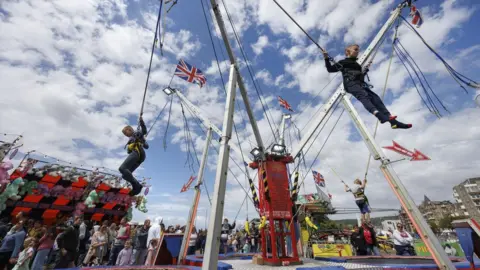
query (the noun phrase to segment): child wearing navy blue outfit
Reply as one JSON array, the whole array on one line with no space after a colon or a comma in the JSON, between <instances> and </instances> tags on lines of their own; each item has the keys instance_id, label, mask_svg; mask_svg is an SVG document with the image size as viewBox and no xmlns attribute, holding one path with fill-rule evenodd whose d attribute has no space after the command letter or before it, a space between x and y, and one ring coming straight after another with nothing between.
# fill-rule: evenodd
<instances>
[{"instance_id":1,"label":"child wearing navy blue outfit","mask_svg":"<svg viewBox=\"0 0 480 270\"><path fill-rule=\"evenodd\" d=\"M397 120L396 121L397 116L393 116L388 110L379 96L375 92L371 91L369 85L364 80L366 72L362 70L362 66L357 63L357 57L359 53L359 46L355 44L347 47L345 50L346 59L342 60L332 65L326 51L323 52L325 59L325 63L328 73L342 72L343 80L345 91L353 95L357 100L361 102L365 109L377 117L381 124L382 123L390 122L392 129L408 129L412 127L412 124L405 124Z\"/></svg>"},{"instance_id":2,"label":"child wearing navy blue outfit","mask_svg":"<svg viewBox=\"0 0 480 270\"><path fill-rule=\"evenodd\" d=\"M139 126L136 131L130 126L125 126L122 131L125 136L129 138L127 145L126 145L128 156L119 168L119 170L122 175L122 177L132 185L132 189L130 195L134 196L139 194L143 187L133 175L133 172L143 163L146 158L145 149L149 148L148 144L145 139L147 133L147 129L144 122L142 116L139 119Z\"/></svg>"}]
</instances>

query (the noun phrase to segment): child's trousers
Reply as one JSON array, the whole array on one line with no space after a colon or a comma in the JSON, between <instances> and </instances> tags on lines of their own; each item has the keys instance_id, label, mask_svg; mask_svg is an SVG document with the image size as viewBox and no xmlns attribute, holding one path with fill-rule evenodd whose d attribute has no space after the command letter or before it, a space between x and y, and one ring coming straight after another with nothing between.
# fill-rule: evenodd
<instances>
[{"instance_id":1,"label":"child's trousers","mask_svg":"<svg viewBox=\"0 0 480 270\"><path fill-rule=\"evenodd\" d=\"M354 96L358 101L362 103L366 110L373 114L376 110L377 111L387 116L390 116L390 113L379 96L368 88L360 84L353 84L346 87L346 91Z\"/></svg>"}]
</instances>

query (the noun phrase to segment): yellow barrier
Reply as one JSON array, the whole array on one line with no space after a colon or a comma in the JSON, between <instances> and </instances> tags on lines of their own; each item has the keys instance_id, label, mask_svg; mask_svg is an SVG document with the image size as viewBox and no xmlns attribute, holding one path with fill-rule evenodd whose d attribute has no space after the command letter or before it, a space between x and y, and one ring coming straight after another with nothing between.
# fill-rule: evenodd
<instances>
[{"instance_id":1,"label":"yellow barrier","mask_svg":"<svg viewBox=\"0 0 480 270\"><path fill-rule=\"evenodd\" d=\"M309 235L308 230L302 228L301 230L302 240L304 244L308 243L309 237Z\"/></svg>"},{"instance_id":2,"label":"yellow barrier","mask_svg":"<svg viewBox=\"0 0 480 270\"><path fill-rule=\"evenodd\" d=\"M348 244L313 244L312 247L314 257L335 257L352 256L352 249L350 245Z\"/></svg>"}]
</instances>

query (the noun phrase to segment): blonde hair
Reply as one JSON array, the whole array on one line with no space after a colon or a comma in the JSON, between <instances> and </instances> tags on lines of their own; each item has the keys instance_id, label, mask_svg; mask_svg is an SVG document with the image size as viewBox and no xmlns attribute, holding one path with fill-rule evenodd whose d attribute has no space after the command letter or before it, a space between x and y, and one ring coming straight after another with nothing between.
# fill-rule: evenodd
<instances>
[{"instance_id":1,"label":"blonde hair","mask_svg":"<svg viewBox=\"0 0 480 270\"><path fill-rule=\"evenodd\" d=\"M356 183L361 184L361 180L357 178L357 179L354 180L354 183L356 184L358 184Z\"/></svg>"},{"instance_id":2,"label":"blonde hair","mask_svg":"<svg viewBox=\"0 0 480 270\"><path fill-rule=\"evenodd\" d=\"M122 129L122 133L124 133L125 134L127 130L129 130L133 131L133 128L130 126L126 126Z\"/></svg>"},{"instance_id":3,"label":"blonde hair","mask_svg":"<svg viewBox=\"0 0 480 270\"><path fill-rule=\"evenodd\" d=\"M31 237L28 237L28 238L24 240L24 244L23 244L25 248L30 247L31 247L35 246L36 242L35 238Z\"/></svg>"},{"instance_id":4,"label":"blonde hair","mask_svg":"<svg viewBox=\"0 0 480 270\"><path fill-rule=\"evenodd\" d=\"M350 44L352 45L348 45L345 49L345 55L348 56L350 55L350 49L354 47L361 47L357 44Z\"/></svg>"}]
</instances>

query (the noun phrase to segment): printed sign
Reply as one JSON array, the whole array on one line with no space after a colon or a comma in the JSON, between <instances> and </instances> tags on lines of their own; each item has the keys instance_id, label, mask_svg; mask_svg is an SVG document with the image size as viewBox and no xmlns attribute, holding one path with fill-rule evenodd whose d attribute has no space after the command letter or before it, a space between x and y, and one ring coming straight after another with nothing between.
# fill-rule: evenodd
<instances>
[{"instance_id":1,"label":"printed sign","mask_svg":"<svg viewBox=\"0 0 480 270\"><path fill-rule=\"evenodd\" d=\"M351 246L348 244L314 244L312 245L313 253L314 257L336 257L353 256Z\"/></svg>"}]
</instances>

